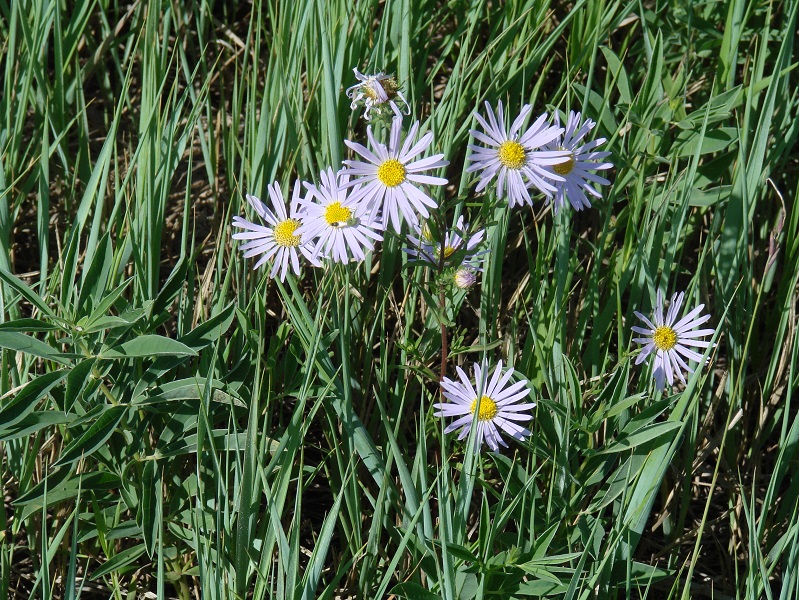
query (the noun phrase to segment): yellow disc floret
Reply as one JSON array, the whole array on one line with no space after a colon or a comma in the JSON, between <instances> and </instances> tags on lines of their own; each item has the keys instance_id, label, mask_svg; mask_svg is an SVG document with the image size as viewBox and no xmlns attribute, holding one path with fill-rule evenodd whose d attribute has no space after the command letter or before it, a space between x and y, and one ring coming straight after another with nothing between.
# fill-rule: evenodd
<instances>
[{"instance_id":1,"label":"yellow disc floret","mask_svg":"<svg viewBox=\"0 0 799 600\"><path fill-rule=\"evenodd\" d=\"M378 91L375 86L380 84L375 80L369 80L361 86L364 94L371 100L374 101L378 99L379 95Z\"/></svg>"},{"instance_id":2,"label":"yellow disc floret","mask_svg":"<svg viewBox=\"0 0 799 600\"><path fill-rule=\"evenodd\" d=\"M388 159L378 167L377 176L382 183L388 187L396 187L405 181L406 173L405 167L402 163L395 159Z\"/></svg>"},{"instance_id":3,"label":"yellow disc floret","mask_svg":"<svg viewBox=\"0 0 799 600\"><path fill-rule=\"evenodd\" d=\"M296 247L300 245L301 237L293 234L300 225L299 221L295 219L287 219L275 225L273 232L274 239L277 245L285 247Z\"/></svg>"},{"instance_id":4,"label":"yellow disc floret","mask_svg":"<svg viewBox=\"0 0 799 600\"><path fill-rule=\"evenodd\" d=\"M325 219L328 224L334 227L343 227L352 217L352 212L349 208L342 206L340 202L334 202L327 206L325 213Z\"/></svg>"},{"instance_id":5,"label":"yellow disc floret","mask_svg":"<svg viewBox=\"0 0 799 600\"><path fill-rule=\"evenodd\" d=\"M522 168L526 161L526 153L524 148L519 142L508 140L500 144L498 151L498 157L501 163L506 167L511 169L518 170Z\"/></svg>"},{"instance_id":6,"label":"yellow disc floret","mask_svg":"<svg viewBox=\"0 0 799 600\"><path fill-rule=\"evenodd\" d=\"M449 258L456 252L456 248L455 248L451 246L446 246L444 249L443 254L445 259Z\"/></svg>"},{"instance_id":7,"label":"yellow disc floret","mask_svg":"<svg viewBox=\"0 0 799 600\"><path fill-rule=\"evenodd\" d=\"M382 86L386 94L389 98L393 98L396 95L399 88L397 81L394 77L390 77L382 81Z\"/></svg>"},{"instance_id":8,"label":"yellow disc floret","mask_svg":"<svg viewBox=\"0 0 799 600\"><path fill-rule=\"evenodd\" d=\"M573 170L575 163L574 157L572 153L570 153L566 161L553 166L553 170L559 175L564 176L569 174Z\"/></svg>"},{"instance_id":9,"label":"yellow disc floret","mask_svg":"<svg viewBox=\"0 0 799 600\"><path fill-rule=\"evenodd\" d=\"M670 350L675 347L677 340L677 334L674 329L668 326L661 326L656 328L652 336L653 341L655 345L659 350L666 351Z\"/></svg>"},{"instance_id":10,"label":"yellow disc floret","mask_svg":"<svg viewBox=\"0 0 799 600\"><path fill-rule=\"evenodd\" d=\"M487 396L483 395L480 399L479 411L477 416L480 421L490 421L494 419L499 411L496 403L492 399ZM474 415L478 402L476 398L471 404L470 413Z\"/></svg>"}]
</instances>

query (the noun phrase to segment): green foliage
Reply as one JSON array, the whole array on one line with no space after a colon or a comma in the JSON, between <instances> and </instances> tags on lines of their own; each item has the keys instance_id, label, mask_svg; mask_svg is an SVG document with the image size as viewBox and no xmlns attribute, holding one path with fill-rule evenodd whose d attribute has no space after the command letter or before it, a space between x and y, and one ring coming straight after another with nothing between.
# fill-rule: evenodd
<instances>
[{"instance_id":1,"label":"green foliage","mask_svg":"<svg viewBox=\"0 0 799 600\"><path fill-rule=\"evenodd\" d=\"M4 498L0 563L1 597L103 597L312 598L593 598L796 597L799 519L797 384L797 296L799 288L799 218L794 208L799 117L796 40L798 3L585 2L420 0L221 3L0 1L0 433ZM437 192L445 228L461 213L486 226L489 253L478 291L456 293L442 311L432 277L410 263L392 235L363 263L305 272L282 283L252 269L231 239L231 216L247 213L244 192L262 196L275 179L286 189L347 157L343 138L363 140L366 128L342 91L354 83L352 69L395 72L413 112L450 162L448 187ZM464 165L473 111L499 99L512 109L531 102L536 112L575 109L594 119L616 166L602 198L587 212L495 208L478 195ZM532 438L501 453L476 454L447 434L430 406L438 401L443 325L448 328L450 365L502 359L529 380L537 406ZM646 367L633 365L632 311L650 312L658 288L706 304L717 332L710 365L665 396L657 392Z\"/></svg>"}]
</instances>

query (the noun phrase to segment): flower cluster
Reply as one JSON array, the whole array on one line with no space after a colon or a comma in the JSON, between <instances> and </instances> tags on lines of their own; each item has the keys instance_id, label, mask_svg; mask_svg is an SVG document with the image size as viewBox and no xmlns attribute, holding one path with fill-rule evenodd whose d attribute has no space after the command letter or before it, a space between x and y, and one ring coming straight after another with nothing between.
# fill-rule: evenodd
<instances>
[{"instance_id":1,"label":"flower cluster","mask_svg":"<svg viewBox=\"0 0 799 600\"><path fill-rule=\"evenodd\" d=\"M498 101L496 114L487 101L485 105L488 121L476 112L474 116L486 133L470 129L470 134L483 145L469 144L471 163L466 172L481 172L476 191L480 192L496 179L496 194L499 199L507 197L509 206L532 205L531 188L541 192L549 202L554 198L554 212L559 211L567 197L576 211L591 206L584 191L596 197L602 197L589 183L608 185L609 181L589 171L611 169L612 163L599 161L609 156L610 152L593 152L593 149L605 142L603 137L581 145L582 140L596 124L588 118L581 126L581 113L570 112L566 128L561 127L558 112L554 116L554 125L549 125L547 113L542 114L521 133L522 128L533 108L526 104L508 129L505 125L503 105Z\"/></svg>"},{"instance_id":2,"label":"flower cluster","mask_svg":"<svg viewBox=\"0 0 799 600\"><path fill-rule=\"evenodd\" d=\"M367 146L350 140L343 141L361 160L347 160L335 171L331 166L320 173L319 182L297 182L289 211L277 183L268 186L270 206L247 194L248 201L266 225L257 224L239 216L234 217L233 225L246 231L235 233L232 238L249 240L241 248L247 257L260 256L255 268L270 260L275 261L269 275L284 280L290 263L295 274L300 275L299 253L315 266L321 266L327 261L342 263L364 260L367 252L375 251L375 243L381 241L387 228L400 235L404 221L414 229L438 207L428 187L445 185L448 180L432 173L450 164L441 154L423 156L434 141L431 131L419 137L421 123L415 121L404 136L402 131L403 113L395 102L400 101L409 108L393 77L382 74L366 76L355 69L359 83L347 90L354 109L363 102L367 121L371 112L379 115L387 103L393 113L387 142L378 140L371 127L367 127ZM301 186L307 193L301 197Z\"/></svg>"},{"instance_id":3,"label":"flower cluster","mask_svg":"<svg viewBox=\"0 0 799 600\"><path fill-rule=\"evenodd\" d=\"M300 275L300 255L313 266L364 260L388 231L405 239L403 250L415 264L437 270L440 280L465 290L475 285L486 254L486 229L472 228L461 213L449 229L444 223L445 206L439 206L434 190L449 183L439 172L450 164L441 153L427 154L434 141L429 126L414 120L404 133L403 119L411 109L395 78L382 72L368 76L354 69L357 83L345 91L353 110L363 107L363 119L380 121L378 127L366 126L366 145L349 139L343 140L353 157L321 171L318 182L296 182L288 208L277 182L268 186L269 204L247 194L247 200L264 224L253 223L240 216L233 217L233 226L240 229L232 238L246 241L240 246L245 258L258 257L254 268L272 260L269 277L284 279L290 269ZM479 129L471 129L467 173L476 173L476 193L494 190L494 198L510 207L533 205L533 193L540 193L556 214L568 204L577 211L592 207L591 200L601 198L597 185L610 186L610 181L596 173L611 169L610 152L598 150L606 138L586 139L597 123L571 110L563 127L557 111L551 120L546 112L531 120L532 106L524 105L508 126L502 101L498 101L495 109L486 101L484 113L473 113ZM485 443L493 451L507 445L501 434L523 441L531 432L520 424L532 420L529 381L522 379L512 383L514 369L504 369L500 361L492 371L486 363L473 365L474 381L458 366L456 381L441 376L442 402L434 404L437 416L454 418L444 433L459 430L459 440L474 432L477 450ZM693 372L687 361L707 362L697 350L711 348L711 342L700 339L713 334L714 329L696 329L710 318L699 306L678 320L684 294L674 294L666 314L663 295L659 290L653 320L635 311L646 327L633 327L637 342L645 345L635 361L637 365L653 354L656 388L685 381L684 372Z\"/></svg>"}]
</instances>

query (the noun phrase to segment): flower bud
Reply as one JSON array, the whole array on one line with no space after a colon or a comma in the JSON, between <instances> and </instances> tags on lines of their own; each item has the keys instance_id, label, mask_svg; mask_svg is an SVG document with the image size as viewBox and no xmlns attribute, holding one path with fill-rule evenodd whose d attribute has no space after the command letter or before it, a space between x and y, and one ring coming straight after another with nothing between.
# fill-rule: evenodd
<instances>
[{"instance_id":1,"label":"flower bud","mask_svg":"<svg viewBox=\"0 0 799 600\"><path fill-rule=\"evenodd\" d=\"M468 290L476 283L477 279L476 272L469 268L461 267L456 272L454 275L454 281L456 286L461 289Z\"/></svg>"}]
</instances>

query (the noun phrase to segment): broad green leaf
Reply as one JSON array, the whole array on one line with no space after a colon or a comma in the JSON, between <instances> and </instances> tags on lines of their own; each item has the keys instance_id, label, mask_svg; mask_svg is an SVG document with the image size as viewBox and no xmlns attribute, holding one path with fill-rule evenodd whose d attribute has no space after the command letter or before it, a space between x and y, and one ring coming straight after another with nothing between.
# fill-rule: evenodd
<instances>
[{"instance_id":1,"label":"broad green leaf","mask_svg":"<svg viewBox=\"0 0 799 600\"><path fill-rule=\"evenodd\" d=\"M608 67L614 78L616 78L616 86L619 92L621 102L626 105L631 105L633 97L627 73L622 62L616 54L611 49L606 46L601 46L600 48L608 64Z\"/></svg>"},{"instance_id":2,"label":"broad green leaf","mask_svg":"<svg viewBox=\"0 0 799 600\"><path fill-rule=\"evenodd\" d=\"M21 352L63 364L69 364L69 356L55 350L47 344L33 337L21 333L10 331L0 331L0 348L4 348Z\"/></svg>"},{"instance_id":3,"label":"broad green leaf","mask_svg":"<svg viewBox=\"0 0 799 600\"><path fill-rule=\"evenodd\" d=\"M84 474L73 475L68 467L51 473L48 477L47 484L47 506L51 506L60 502L72 499L76 497L81 486L83 490L92 489L95 493L120 488L120 477L114 473L104 472L97 472ZM45 481L43 480L17 499L14 504L24 507L19 519L24 520L29 516L42 510L45 500Z\"/></svg>"},{"instance_id":4,"label":"broad green leaf","mask_svg":"<svg viewBox=\"0 0 799 600\"><path fill-rule=\"evenodd\" d=\"M59 328L54 325L38 319L25 318L0 323L0 331L18 332L22 333L29 332L34 332L51 331Z\"/></svg>"},{"instance_id":5,"label":"broad green leaf","mask_svg":"<svg viewBox=\"0 0 799 600\"><path fill-rule=\"evenodd\" d=\"M127 410L126 406L108 406L90 427L77 439L72 442L62 453L59 459L54 465L55 468L90 455L100 447L112 434Z\"/></svg>"},{"instance_id":6,"label":"broad green leaf","mask_svg":"<svg viewBox=\"0 0 799 600\"><path fill-rule=\"evenodd\" d=\"M11 427L0 431L0 443L25 436L50 426L70 423L74 420L75 416L59 411L35 411Z\"/></svg>"},{"instance_id":7,"label":"broad green leaf","mask_svg":"<svg viewBox=\"0 0 799 600\"><path fill-rule=\"evenodd\" d=\"M104 349L98 357L103 359L137 357L172 356L178 357L197 356L197 352L184 344L173 339L158 335L149 334L140 336L112 348Z\"/></svg>"},{"instance_id":8,"label":"broad green leaf","mask_svg":"<svg viewBox=\"0 0 799 600\"><path fill-rule=\"evenodd\" d=\"M206 379L198 377L184 379L167 383L147 391L146 395L139 396L133 400L132 404L155 404L188 400L198 400L204 397ZM213 390L210 396L211 401L227 404L234 404L242 407L246 407L245 403L240 399L225 392L223 382L213 381Z\"/></svg>"},{"instance_id":9,"label":"broad green leaf","mask_svg":"<svg viewBox=\"0 0 799 600\"><path fill-rule=\"evenodd\" d=\"M413 582L405 582L397 585L390 591L390 595L395 595L400 598L404 598L408 600L440 600L441 596L430 591L418 584Z\"/></svg>"},{"instance_id":10,"label":"broad green leaf","mask_svg":"<svg viewBox=\"0 0 799 600\"><path fill-rule=\"evenodd\" d=\"M84 327L90 329L96 321L108 315L111 308L119 299L133 280L132 276L126 280L108 293L101 299L92 313L87 319Z\"/></svg>"},{"instance_id":11,"label":"broad green leaf","mask_svg":"<svg viewBox=\"0 0 799 600\"><path fill-rule=\"evenodd\" d=\"M240 452L245 449L247 440L246 433L231 433L226 430L215 430L211 433L214 440L214 446L217 451L234 452ZM196 453L197 449L198 434L191 434L177 440L166 448L161 453L163 457L173 457L188 454ZM273 439L270 443L271 448L277 447L278 442Z\"/></svg>"},{"instance_id":12,"label":"broad green leaf","mask_svg":"<svg viewBox=\"0 0 799 600\"><path fill-rule=\"evenodd\" d=\"M147 308L139 308L127 310L119 315L106 315L98 318L85 326L83 330L87 333L92 333L103 330L129 327L146 316Z\"/></svg>"},{"instance_id":13,"label":"broad green leaf","mask_svg":"<svg viewBox=\"0 0 799 600\"><path fill-rule=\"evenodd\" d=\"M697 152L701 155L719 152L724 150L734 143L738 142L738 129L734 127L719 127L705 131L704 137L700 131L682 131L675 141L676 155L679 157L691 157Z\"/></svg>"},{"instance_id":14,"label":"broad green leaf","mask_svg":"<svg viewBox=\"0 0 799 600\"><path fill-rule=\"evenodd\" d=\"M64 403L64 409L70 411L79 395L92 380L92 370L96 362L96 358L91 357L83 360L73 367L67 377L66 386L66 391Z\"/></svg>"}]
</instances>

